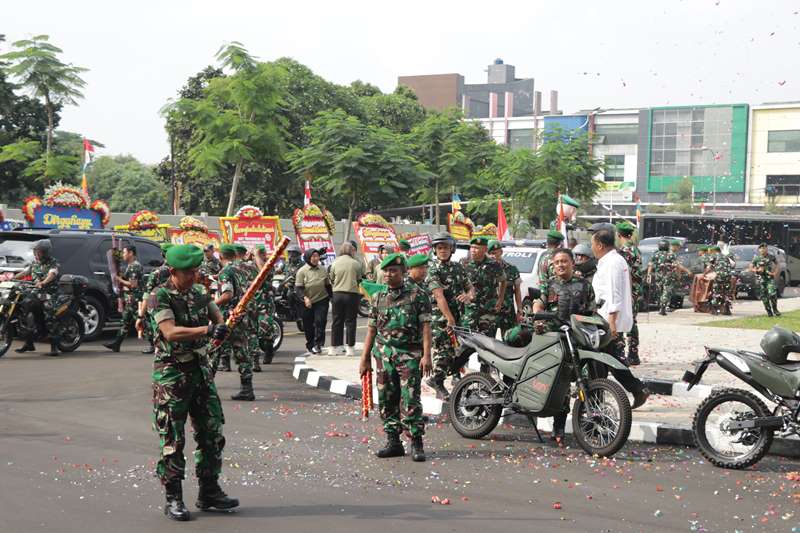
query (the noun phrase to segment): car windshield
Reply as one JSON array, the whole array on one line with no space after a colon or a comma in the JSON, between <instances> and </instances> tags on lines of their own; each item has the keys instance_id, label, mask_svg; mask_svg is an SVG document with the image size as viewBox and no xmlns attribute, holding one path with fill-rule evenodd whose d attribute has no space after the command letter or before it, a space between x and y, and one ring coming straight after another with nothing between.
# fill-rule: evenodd
<instances>
[{"instance_id":1,"label":"car windshield","mask_svg":"<svg viewBox=\"0 0 800 533\"><path fill-rule=\"evenodd\" d=\"M733 246L731 248L731 252L735 257L737 261L752 261L755 255L756 251L756 247L741 247Z\"/></svg>"},{"instance_id":2,"label":"car windshield","mask_svg":"<svg viewBox=\"0 0 800 533\"><path fill-rule=\"evenodd\" d=\"M0 268L19 270L23 268L33 261L34 257L33 252L33 247L36 241L24 240L0 239Z\"/></svg>"},{"instance_id":3,"label":"car windshield","mask_svg":"<svg viewBox=\"0 0 800 533\"><path fill-rule=\"evenodd\" d=\"M506 248L503 253L503 257L507 262L516 266L520 273L529 273L533 272L538 257L542 251L531 251L515 250L512 248Z\"/></svg>"}]
</instances>

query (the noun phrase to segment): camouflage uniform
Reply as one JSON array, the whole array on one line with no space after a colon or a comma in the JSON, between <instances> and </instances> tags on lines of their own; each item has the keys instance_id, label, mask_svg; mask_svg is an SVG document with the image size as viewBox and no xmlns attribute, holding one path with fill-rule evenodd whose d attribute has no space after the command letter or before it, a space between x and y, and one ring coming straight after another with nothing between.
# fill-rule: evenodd
<instances>
[{"instance_id":1,"label":"camouflage uniform","mask_svg":"<svg viewBox=\"0 0 800 533\"><path fill-rule=\"evenodd\" d=\"M203 261L200 266L200 270L204 273L209 276L216 276L220 273L222 269L222 265L219 259L213 256L210 260L205 257Z\"/></svg>"},{"instance_id":2,"label":"camouflage uniform","mask_svg":"<svg viewBox=\"0 0 800 533\"><path fill-rule=\"evenodd\" d=\"M516 266L508 262L501 259L501 263L504 269L507 283L506 289L504 297L504 302L498 322L498 326L503 333L512 328L517 324L517 313L515 299L515 284L516 280L520 279L520 272Z\"/></svg>"},{"instance_id":3,"label":"camouflage uniform","mask_svg":"<svg viewBox=\"0 0 800 533\"><path fill-rule=\"evenodd\" d=\"M731 299L733 266L727 256L718 253L711 257L708 265L716 275L711 287L711 299L710 304L713 313L729 312L731 304Z\"/></svg>"},{"instance_id":4,"label":"camouflage uniform","mask_svg":"<svg viewBox=\"0 0 800 533\"><path fill-rule=\"evenodd\" d=\"M246 380L252 380L253 360L249 346L250 326L249 321L251 312L246 312L214 356L213 366L216 370L220 358L229 358L236 362L241 379ZM242 297L248 285L249 276L246 270L240 267L240 263L233 261L223 267L219 275L219 294L231 292L231 298L221 309L224 319L227 320L230 314Z\"/></svg>"},{"instance_id":5,"label":"camouflage uniform","mask_svg":"<svg viewBox=\"0 0 800 533\"><path fill-rule=\"evenodd\" d=\"M273 350L273 344L279 333L279 327L275 319L276 308L272 291L272 273L271 273L264 282L256 296L257 318L257 340L258 350L267 354L271 354Z\"/></svg>"},{"instance_id":6,"label":"camouflage uniform","mask_svg":"<svg viewBox=\"0 0 800 533\"><path fill-rule=\"evenodd\" d=\"M775 258L771 253L764 257L757 253L753 259L751 264L754 271L762 268L761 272L755 272L759 296L769 316L772 316L777 310L777 289L772 272L777 262Z\"/></svg>"},{"instance_id":7,"label":"camouflage uniform","mask_svg":"<svg viewBox=\"0 0 800 533\"><path fill-rule=\"evenodd\" d=\"M155 270L144 276L143 297L147 305L146 299L155 289L168 281L170 276L168 266L165 264ZM155 338L153 333L155 330L156 326L153 322L152 314L145 304L144 328L144 335L148 342L154 346Z\"/></svg>"},{"instance_id":8,"label":"camouflage uniform","mask_svg":"<svg viewBox=\"0 0 800 533\"><path fill-rule=\"evenodd\" d=\"M253 299L253 303L248 308L248 312L249 318L247 335L248 343L248 348L253 364L253 368L260 372L260 360L263 355L261 345L261 336L267 332L261 328L261 302L266 298L265 291L271 290L271 276L264 283ZM258 268L252 261L240 261L239 266L246 274L246 282L242 289L243 294L260 272Z\"/></svg>"},{"instance_id":9,"label":"camouflage uniform","mask_svg":"<svg viewBox=\"0 0 800 533\"><path fill-rule=\"evenodd\" d=\"M433 258L429 262L428 272L425 281L428 291L431 295L434 289L442 289L447 303L457 325L461 322L463 313L463 305L455 298L469 290L470 285L465 268L461 263L450 260L444 263L437 258ZM447 319L431 296L432 310L432 341L433 379L444 380L447 375L456 373L460 369L454 368L455 356L455 349L447 328Z\"/></svg>"},{"instance_id":10,"label":"camouflage uniform","mask_svg":"<svg viewBox=\"0 0 800 533\"><path fill-rule=\"evenodd\" d=\"M548 282L555 277L552 261L555 249L549 248L544 252L543 252L538 264L538 269L539 287L542 294L546 293L548 286Z\"/></svg>"},{"instance_id":11,"label":"camouflage uniform","mask_svg":"<svg viewBox=\"0 0 800 533\"><path fill-rule=\"evenodd\" d=\"M655 273L656 289L659 296L659 306L664 310L668 307L671 302L677 280L677 266L678 262L676 254L670 251L658 251L652 256L653 269Z\"/></svg>"},{"instance_id":12,"label":"camouflage uniform","mask_svg":"<svg viewBox=\"0 0 800 533\"><path fill-rule=\"evenodd\" d=\"M55 319L55 310L54 308L58 291L58 281L60 277L60 265L53 257L49 257L43 261L35 260L28 267L31 278L34 283L44 281L52 271L56 271L56 277L51 283L39 289L33 288L31 296L41 302L42 306L44 323L48 333L52 337L57 337L60 335L59 324Z\"/></svg>"},{"instance_id":13,"label":"camouflage uniform","mask_svg":"<svg viewBox=\"0 0 800 533\"><path fill-rule=\"evenodd\" d=\"M475 297L470 303L466 304L462 321L463 326L491 337L495 335L498 325L499 317L495 310L498 299L498 286L507 279L505 271L501 263L488 256L479 263L471 259L467 262L466 269L469 281L475 291Z\"/></svg>"},{"instance_id":14,"label":"camouflage uniform","mask_svg":"<svg viewBox=\"0 0 800 533\"><path fill-rule=\"evenodd\" d=\"M405 282L399 287L382 289L373 296L369 326L376 328L375 344L371 352L376 361L376 377L380 411L386 433L396 435L405 430L413 437L421 437L424 433L421 398L421 372L420 363L422 355L423 324L431 321L431 304L429 296L415 284Z\"/></svg>"},{"instance_id":15,"label":"camouflage uniform","mask_svg":"<svg viewBox=\"0 0 800 533\"><path fill-rule=\"evenodd\" d=\"M637 318L639 303L643 295L644 278L643 273L641 252L631 241L627 241L619 248L618 253L625 259L628 264L631 279L633 324L630 331L625 335L627 346L627 357L635 362L639 359L639 334Z\"/></svg>"},{"instance_id":16,"label":"camouflage uniform","mask_svg":"<svg viewBox=\"0 0 800 533\"><path fill-rule=\"evenodd\" d=\"M122 323L116 335L115 343L121 344L135 325L138 315L138 304L142 299L144 292L144 271L142 266L137 260L127 265L125 271L121 277L126 281L136 281L137 285L136 288L124 288L124 306L122 314Z\"/></svg>"},{"instance_id":17,"label":"camouflage uniform","mask_svg":"<svg viewBox=\"0 0 800 533\"><path fill-rule=\"evenodd\" d=\"M185 423L188 414L192 419L192 426L197 447L194 455L197 478L218 478L222 464L222 453L225 443L222 433L224 418L221 403L217 393L207 355L208 340L204 338L189 341L167 342L156 325L154 329L156 344L153 372L154 429L159 434L161 454L155 471L163 484L182 480L185 476L185 458L183 454L185 443ZM168 281L150 293L147 299L149 311L153 314L155 324L165 320L174 319L176 325L186 327L207 326L216 307L206 289L200 285L195 285L186 292L180 292Z\"/></svg>"}]
</instances>

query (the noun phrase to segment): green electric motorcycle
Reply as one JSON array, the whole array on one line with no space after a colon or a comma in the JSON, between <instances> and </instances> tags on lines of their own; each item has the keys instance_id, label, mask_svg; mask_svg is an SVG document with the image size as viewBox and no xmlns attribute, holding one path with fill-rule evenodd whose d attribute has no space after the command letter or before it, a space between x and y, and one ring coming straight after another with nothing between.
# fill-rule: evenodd
<instances>
[{"instance_id":1,"label":"green electric motorcycle","mask_svg":"<svg viewBox=\"0 0 800 533\"><path fill-rule=\"evenodd\" d=\"M693 371L686 371L683 378L690 389L699 383L710 364L715 363L749 385L763 397L777 405L771 412L761 398L751 392L734 388L715 389L698 407L693 418L693 432L695 441L701 453L714 465L726 468L741 469L755 464L767 453L776 431L781 436L800 436L800 361L788 361L788 353L800 353L800 335L779 327L774 327L761 339L762 352L706 347L706 358L697 362Z\"/></svg>"},{"instance_id":2,"label":"green electric motorcycle","mask_svg":"<svg viewBox=\"0 0 800 533\"><path fill-rule=\"evenodd\" d=\"M530 342L522 348L511 347L495 339L460 328L454 328L463 358L474 352L480 360L482 371L468 374L459 381L450 395L449 416L452 424L458 433L467 438L481 438L494 431L504 411L526 415L536 425L536 417L551 417L562 412L570 396L575 397L572 412L573 433L579 444L587 453L610 457L625 445L631 428L632 414L628 397L620 385L607 379L596 378L598 365L626 369L622 363L600 351L611 339L607 322L600 317L572 315L569 321L561 321L554 313L537 313L529 316L531 321L552 321L558 325L558 331L533 336Z\"/></svg>"}]
</instances>

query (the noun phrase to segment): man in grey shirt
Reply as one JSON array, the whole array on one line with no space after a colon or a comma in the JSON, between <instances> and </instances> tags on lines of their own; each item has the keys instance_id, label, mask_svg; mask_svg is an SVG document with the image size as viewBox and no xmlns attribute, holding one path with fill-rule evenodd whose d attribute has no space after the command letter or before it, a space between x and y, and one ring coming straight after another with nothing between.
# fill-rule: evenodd
<instances>
[{"instance_id":1,"label":"man in grey shirt","mask_svg":"<svg viewBox=\"0 0 800 533\"><path fill-rule=\"evenodd\" d=\"M332 287L332 343L328 351L328 355L355 355L353 348L356 336L356 322L358 309L361 296L358 285L364 276L364 267L362 262L354 258L355 250L351 243L346 242L341 245L338 256L329 269L329 277ZM346 328L346 347L343 340Z\"/></svg>"}]
</instances>

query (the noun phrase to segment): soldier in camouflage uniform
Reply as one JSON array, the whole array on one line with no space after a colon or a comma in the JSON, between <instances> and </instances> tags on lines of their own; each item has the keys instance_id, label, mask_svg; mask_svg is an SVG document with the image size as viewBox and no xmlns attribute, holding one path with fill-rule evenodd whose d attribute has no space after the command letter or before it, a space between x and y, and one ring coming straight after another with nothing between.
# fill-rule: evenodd
<instances>
[{"instance_id":1,"label":"soldier in camouflage uniform","mask_svg":"<svg viewBox=\"0 0 800 533\"><path fill-rule=\"evenodd\" d=\"M727 256L722 255L719 246L714 245L707 248L710 253L705 270L706 274L713 273L713 278L711 286L711 297L710 301L711 313L715 315L723 314L727 315L731 315L731 292L732 288L731 281L733 270L733 266Z\"/></svg>"},{"instance_id":2,"label":"soldier in camouflage uniform","mask_svg":"<svg viewBox=\"0 0 800 533\"><path fill-rule=\"evenodd\" d=\"M574 266L574 258L569 249L556 249L552 257L554 269L554 276L548 281L547 290L541 294L541 298L533 302L533 313L546 312L555 313L562 321L568 321L572 314L591 315L596 312L595 296L591 283L583 277L575 275ZM569 397L566 395L562 412L554 416L552 437L561 445L563 444L567 416L569 412ZM536 323L536 332L541 334L547 331L558 331L559 323L553 322Z\"/></svg>"},{"instance_id":3,"label":"soldier in camouflage uniform","mask_svg":"<svg viewBox=\"0 0 800 533\"><path fill-rule=\"evenodd\" d=\"M200 268L208 277L216 278L222 269L222 264L215 254L215 248L213 243L209 243L204 248L204 258Z\"/></svg>"},{"instance_id":4,"label":"soldier in camouflage uniform","mask_svg":"<svg viewBox=\"0 0 800 533\"><path fill-rule=\"evenodd\" d=\"M648 266L647 276L650 277L655 272L656 291L659 296L659 314L666 315L678 280L678 271L682 271L687 274L692 275L687 269L680 264L675 253L670 250L670 242L666 240L659 241L658 251L654 254Z\"/></svg>"},{"instance_id":5,"label":"soldier in camouflage uniform","mask_svg":"<svg viewBox=\"0 0 800 533\"><path fill-rule=\"evenodd\" d=\"M626 261L628 265L631 279L632 307L633 324L630 331L624 335L627 347L627 361L630 366L636 366L640 364L639 351L639 334L637 318L639 303L642 297L644 277L643 273L641 252L635 244L633 238L636 227L628 221L622 221L615 226L620 244L618 252Z\"/></svg>"},{"instance_id":6,"label":"soldier in camouflage uniform","mask_svg":"<svg viewBox=\"0 0 800 533\"><path fill-rule=\"evenodd\" d=\"M475 293L473 299L466 303L462 325L470 329L491 337L496 334L500 315L505 297L507 283L505 271L502 264L487 255L488 238L480 236L470 239L470 259L466 265L467 275Z\"/></svg>"},{"instance_id":7,"label":"soldier in camouflage uniform","mask_svg":"<svg viewBox=\"0 0 800 533\"><path fill-rule=\"evenodd\" d=\"M180 245L170 248L166 257L170 270L170 278L147 295L147 304L155 322L156 353L152 372L154 409L153 426L159 436L161 454L155 470L166 490L166 503L163 512L172 520L189 521L189 513L183 501L182 482L185 476L185 459L184 455L186 418L190 415L197 447L195 454L196 473L200 488L196 506L202 510L215 509L224 510L239 506L238 500L227 497L218 484L225 441L222 432L224 416L207 355L209 338L223 340L227 333L221 313L204 287L194 283L197 268L202 261L202 251L191 245Z\"/></svg>"},{"instance_id":8,"label":"soldier in camouflage uniform","mask_svg":"<svg viewBox=\"0 0 800 533\"><path fill-rule=\"evenodd\" d=\"M503 253L503 246L501 242L497 240L490 240L488 244L488 254L502 265L505 272L507 284L502 308L498 322L498 326L503 334L515 326L521 318L522 310L521 279L519 269L514 265L502 259Z\"/></svg>"},{"instance_id":9,"label":"soldier in camouflage uniform","mask_svg":"<svg viewBox=\"0 0 800 533\"><path fill-rule=\"evenodd\" d=\"M276 308L272 288L272 279L273 275L271 271L256 296L256 306L258 311L257 328L257 338L260 351L263 352L263 364L271 364L274 356L274 342L279 334L279 326L275 319ZM259 271L266 264L268 259L264 245L257 245L255 254L256 266Z\"/></svg>"},{"instance_id":10,"label":"soldier in camouflage uniform","mask_svg":"<svg viewBox=\"0 0 800 533\"><path fill-rule=\"evenodd\" d=\"M431 378L425 383L434 389L439 399L446 401L450 394L444 386L444 381L448 375L459 376L460 368L457 362L453 338L452 327L460 324L463 316L463 305L474 297L474 290L468 278L464 265L451 259L456 243L448 233L438 233L433 235L431 243L436 257L431 260L426 278L426 286L432 297L432 345L434 368Z\"/></svg>"},{"instance_id":11,"label":"soldier in camouflage uniform","mask_svg":"<svg viewBox=\"0 0 800 533\"><path fill-rule=\"evenodd\" d=\"M426 461L423 446L424 425L421 398L421 378L430 374L432 367L430 351L431 347L431 305L429 297L418 285L405 282L406 260L400 253L387 256L380 264L388 287L377 292L373 297L368 329L360 362L360 372L362 376L372 367L371 356L375 358L377 370L376 380L378 389L380 411L387 437L387 445L376 453L379 458L394 457L405 455L405 451L400 441L400 431L409 433L412 440L412 460L417 461Z\"/></svg>"},{"instance_id":12,"label":"soldier in camouflage uniform","mask_svg":"<svg viewBox=\"0 0 800 533\"><path fill-rule=\"evenodd\" d=\"M139 313L139 303L142 299L144 292L144 271L142 266L138 261L136 248L132 245L123 247L122 258L127 264L123 275L116 279L122 289L124 306L122 314L122 322L114 341L102 345L114 352L119 352L122 343L134 327Z\"/></svg>"},{"instance_id":13,"label":"soldier in camouflage uniform","mask_svg":"<svg viewBox=\"0 0 800 533\"><path fill-rule=\"evenodd\" d=\"M241 388L240 392L232 396L233 400L250 401L255 401L252 382L252 360L247 337L250 331L249 317L251 313L245 313L220 349L216 352L212 367L225 371L230 371L230 363L231 357L237 364L240 377ZM224 244L220 248L223 268L219 276L219 289L215 304L219 306L226 320L241 299L249 284L247 272L239 266L236 260L236 251L234 245Z\"/></svg>"},{"instance_id":14,"label":"soldier in camouflage uniform","mask_svg":"<svg viewBox=\"0 0 800 533\"><path fill-rule=\"evenodd\" d=\"M430 293L427 287L426 281L428 270L429 256L426 254L417 254L407 258L407 268L406 282L415 284L426 293L430 298Z\"/></svg>"},{"instance_id":15,"label":"soldier in camouflage uniform","mask_svg":"<svg viewBox=\"0 0 800 533\"><path fill-rule=\"evenodd\" d=\"M252 368L253 372L261 372L260 361L264 355L259 340L259 294L254 299L253 303L249 308L249 330L247 334L249 352L252 360ZM255 263L254 256L254 252L249 252L245 246L240 244L235 244L237 265L247 274L247 282L243 289L246 290L258 274L259 270ZM268 290L271 286L271 277L267 287L262 286L263 290Z\"/></svg>"},{"instance_id":16,"label":"soldier in camouflage uniform","mask_svg":"<svg viewBox=\"0 0 800 533\"><path fill-rule=\"evenodd\" d=\"M551 229L547 234L546 241L547 250L541 256L539 260L538 267L539 288L543 294L547 288L549 280L554 276L553 269L551 262L552 256L555 250L560 248L564 239L563 233Z\"/></svg>"},{"instance_id":17,"label":"soldier in camouflage uniform","mask_svg":"<svg viewBox=\"0 0 800 533\"><path fill-rule=\"evenodd\" d=\"M60 265L52 256L52 245L48 238L35 242L33 249L35 259L30 265L15 275L13 279L20 279L29 276L34 284L30 294L25 298L25 304L36 318L38 326L46 328L42 335L49 334L51 343L51 349L48 355L59 355L60 332L58 323L55 319L54 305L58 290L58 281L60 277ZM33 334L27 337L23 346L15 350L18 354L35 350Z\"/></svg>"},{"instance_id":18,"label":"soldier in camouflage uniform","mask_svg":"<svg viewBox=\"0 0 800 533\"><path fill-rule=\"evenodd\" d=\"M155 288L166 282L169 277L169 268L164 261L161 266L147 274L143 278L144 286L143 293L143 297L139 305L138 318L136 324L136 329L140 337L144 337L150 345L142 350L142 354L151 354L155 352L153 332L156 326L152 322L152 317L147 308L147 297ZM160 247L162 251L162 260L166 253L174 244L168 243L162 243Z\"/></svg>"},{"instance_id":19,"label":"soldier in camouflage uniform","mask_svg":"<svg viewBox=\"0 0 800 533\"><path fill-rule=\"evenodd\" d=\"M778 274L778 266L776 258L770 253L766 242L759 245L757 254L753 259L751 264L748 270L755 272L761 300L767 312L768 316L781 316L777 306L777 300L778 296L775 281Z\"/></svg>"}]
</instances>

